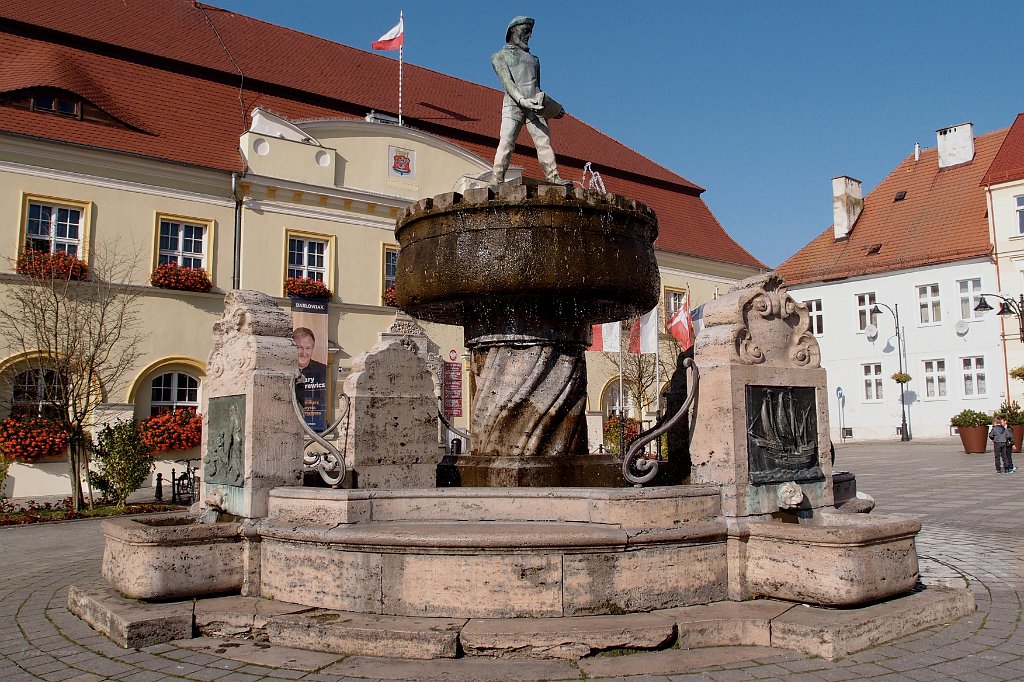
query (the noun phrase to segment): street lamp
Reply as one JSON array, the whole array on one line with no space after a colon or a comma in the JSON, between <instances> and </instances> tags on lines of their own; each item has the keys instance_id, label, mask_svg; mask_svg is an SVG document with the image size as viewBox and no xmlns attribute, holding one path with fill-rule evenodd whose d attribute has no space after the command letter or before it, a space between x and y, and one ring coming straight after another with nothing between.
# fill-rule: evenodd
<instances>
[{"instance_id":1,"label":"street lamp","mask_svg":"<svg viewBox=\"0 0 1024 682\"><path fill-rule=\"evenodd\" d=\"M1012 315L1017 317L1019 325L1019 339L1024 344L1024 294L1020 295L1018 301L998 294L980 294L980 300L973 310L977 312L987 312L993 310L992 306L986 301L985 296L993 296L1001 300L1000 307L997 314L1004 317Z\"/></svg>"},{"instance_id":2,"label":"street lamp","mask_svg":"<svg viewBox=\"0 0 1024 682\"><path fill-rule=\"evenodd\" d=\"M891 307L883 303L876 303L870 310L871 315L876 315L881 313L879 306L886 308L894 317L897 342L897 351L900 374L904 373L903 351L904 351L898 311L898 303ZM901 441L911 441L911 436L907 420L905 396L905 384L900 381L902 422L901 429Z\"/></svg>"}]
</instances>

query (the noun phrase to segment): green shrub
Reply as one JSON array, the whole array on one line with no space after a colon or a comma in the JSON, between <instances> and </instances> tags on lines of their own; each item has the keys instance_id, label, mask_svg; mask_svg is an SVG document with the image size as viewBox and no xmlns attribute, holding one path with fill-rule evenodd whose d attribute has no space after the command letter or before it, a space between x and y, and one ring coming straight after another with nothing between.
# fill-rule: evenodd
<instances>
[{"instance_id":1,"label":"green shrub","mask_svg":"<svg viewBox=\"0 0 1024 682\"><path fill-rule=\"evenodd\" d=\"M951 424L956 427L987 426L992 424L992 417L987 414L973 410L965 409L960 413L951 418Z\"/></svg>"},{"instance_id":2,"label":"green shrub","mask_svg":"<svg viewBox=\"0 0 1024 682\"><path fill-rule=\"evenodd\" d=\"M99 432L94 451L94 460L97 470L89 472L89 479L92 485L119 506L124 506L126 500L131 493L142 485L155 467L155 462L151 448L144 443L138 421L133 419L118 422L113 425L105 424Z\"/></svg>"},{"instance_id":3,"label":"green shrub","mask_svg":"<svg viewBox=\"0 0 1024 682\"><path fill-rule=\"evenodd\" d=\"M1024 424L1024 412L1018 402L1008 399L1002 403L996 414L997 416L1006 418L1009 425L1020 425Z\"/></svg>"}]
</instances>

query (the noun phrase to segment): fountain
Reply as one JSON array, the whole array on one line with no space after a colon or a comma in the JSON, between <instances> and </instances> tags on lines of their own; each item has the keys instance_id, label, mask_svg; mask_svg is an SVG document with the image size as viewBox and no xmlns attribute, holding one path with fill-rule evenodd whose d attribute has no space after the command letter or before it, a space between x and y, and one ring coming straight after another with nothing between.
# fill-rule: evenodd
<instances>
[{"instance_id":1,"label":"fountain","mask_svg":"<svg viewBox=\"0 0 1024 682\"><path fill-rule=\"evenodd\" d=\"M653 248L658 226L652 210L630 199L550 181L515 180L422 199L398 218L398 304L419 319L463 326L476 382L470 451L438 465L439 488L400 487L390 473L407 467L402 448L414 451L417 468L436 443L396 444L375 460L360 489L302 487L303 427L293 408L295 373L290 321L274 299L257 292L230 291L216 329L204 398L203 524L188 515L105 522L104 583L72 587L68 608L125 646L157 643L192 631L217 634L206 614L220 610L267 614L232 632L284 645L373 655L385 651L415 658L504 654L581 658L604 649L751 644L779 646L832 657L960 617L974 608L968 590L918 590L917 520L866 514L872 504L857 496L853 475L834 474L829 454L827 384L807 315L774 272L748 279L705 307L705 329L698 337L693 358L700 371L700 402L693 370L690 485L645 487L656 465L623 463L588 452L583 416L586 392L585 350L591 324L626 318L650 309L658 300L659 278ZM430 376L412 338L391 332L367 356L356 360L348 413L368 422L349 448L379 437L373 409L386 379L397 402L415 413L402 438L431 438L422 407ZM243 606L181 600L225 591L240 594ZM840 620L823 611L790 610L797 603L848 609ZM868 604L888 599L883 616ZM351 465L366 453L348 453Z\"/></svg>"}]
</instances>

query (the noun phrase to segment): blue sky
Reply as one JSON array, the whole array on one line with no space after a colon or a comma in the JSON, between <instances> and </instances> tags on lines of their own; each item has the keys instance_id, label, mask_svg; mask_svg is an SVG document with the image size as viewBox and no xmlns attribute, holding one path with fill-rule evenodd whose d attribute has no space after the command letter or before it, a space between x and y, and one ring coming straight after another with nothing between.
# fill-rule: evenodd
<instances>
[{"instance_id":1,"label":"blue sky","mask_svg":"<svg viewBox=\"0 0 1024 682\"><path fill-rule=\"evenodd\" d=\"M774 268L831 224L831 177L853 175L869 191L919 143L934 148L937 128L970 121L978 134L1009 126L1024 106L1019 73L1024 3L1007 0L976 2L889 0L840 3L804 0L671 2L574 1L498 3L319 0L211 0L211 4L363 49L397 23L399 9L405 10L407 62L497 88L488 57L503 44L505 26L514 15L527 14L538 20L530 46L543 62L543 85L570 113L706 189L704 199L729 233L751 253ZM552 140L558 152L557 127Z\"/></svg>"}]
</instances>

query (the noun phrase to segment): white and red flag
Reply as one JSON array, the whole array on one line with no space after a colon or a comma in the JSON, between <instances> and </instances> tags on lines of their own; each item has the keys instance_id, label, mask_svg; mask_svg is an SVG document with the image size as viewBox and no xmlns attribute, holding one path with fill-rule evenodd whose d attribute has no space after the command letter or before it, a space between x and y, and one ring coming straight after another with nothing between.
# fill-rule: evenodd
<instances>
[{"instance_id":1,"label":"white and red flag","mask_svg":"<svg viewBox=\"0 0 1024 682\"><path fill-rule=\"evenodd\" d=\"M656 307L633 322L630 332L629 345L628 349L630 353L653 354L658 352L658 308Z\"/></svg>"},{"instance_id":2,"label":"white and red flag","mask_svg":"<svg viewBox=\"0 0 1024 682\"><path fill-rule=\"evenodd\" d=\"M400 13L400 19L397 25L395 26L376 41L372 43L372 49L377 50L393 50L400 49L404 43L404 20Z\"/></svg>"},{"instance_id":3,"label":"white and red flag","mask_svg":"<svg viewBox=\"0 0 1024 682\"><path fill-rule=\"evenodd\" d=\"M621 322L613 322L611 323L592 325L592 343L587 350L605 352L619 352L621 343Z\"/></svg>"},{"instance_id":4,"label":"white and red flag","mask_svg":"<svg viewBox=\"0 0 1024 682\"><path fill-rule=\"evenodd\" d=\"M667 325L667 331L679 342L682 352L693 346L694 337L693 328L690 311L690 302L689 293L687 292L683 299L682 305L670 319Z\"/></svg>"}]
</instances>

